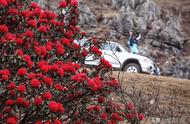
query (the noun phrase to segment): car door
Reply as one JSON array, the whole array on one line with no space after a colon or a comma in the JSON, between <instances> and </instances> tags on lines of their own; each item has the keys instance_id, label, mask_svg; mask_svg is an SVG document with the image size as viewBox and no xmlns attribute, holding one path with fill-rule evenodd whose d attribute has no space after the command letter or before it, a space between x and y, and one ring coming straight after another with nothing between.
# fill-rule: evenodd
<instances>
[{"instance_id":1,"label":"car door","mask_svg":"<svg viewBox=\"0 0 190 124\"><path fill-rule=\"evenodd\" d=\"M103 54L103 58L109 62L112 66L112 67L116 68L120 68L121 66L120 58L122 57L122 53L121 49L117 46L118 45L113 43L107 42L105 44L104 42L101 48L102 54Z\"/></svg>"}]
</instances>

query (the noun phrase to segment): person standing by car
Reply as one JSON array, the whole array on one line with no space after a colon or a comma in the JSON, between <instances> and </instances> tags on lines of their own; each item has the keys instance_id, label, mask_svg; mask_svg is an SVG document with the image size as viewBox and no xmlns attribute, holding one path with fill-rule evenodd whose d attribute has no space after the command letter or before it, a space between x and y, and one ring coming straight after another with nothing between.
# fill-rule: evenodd
<instances>
[{"instance_id":1,"label":"person standing by car","mask_svg":"<svg viewBox=\"0 0 190 124\"><path fill-rule=\"evenodd\" d=\"M139 53L138 46L138 42L141 37L141 34L140 33L136 34L138 35L137 38L133 32L130 32L130 36L128 41L128 45L130 49L130 52L134 54L138 54Z\"/></svg>"}]
</instances>

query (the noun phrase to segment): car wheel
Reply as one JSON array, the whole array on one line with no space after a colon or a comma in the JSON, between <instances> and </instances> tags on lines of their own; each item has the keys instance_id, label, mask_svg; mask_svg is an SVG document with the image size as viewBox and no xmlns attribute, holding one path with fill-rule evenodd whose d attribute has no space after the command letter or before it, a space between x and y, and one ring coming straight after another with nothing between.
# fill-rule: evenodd
<instances>
[{"instance_id":1,"label":"car wheel","mask_svg":"<svg viewBox=\"0 0 190 124\"><path fill-rule=\"evenodd\" d=\"M139 64L134 63L130 63L128 64L124 67L124 71L129 72L136 73L140 73L141 72L141 68Z\"/></svg>"}]
</instances>

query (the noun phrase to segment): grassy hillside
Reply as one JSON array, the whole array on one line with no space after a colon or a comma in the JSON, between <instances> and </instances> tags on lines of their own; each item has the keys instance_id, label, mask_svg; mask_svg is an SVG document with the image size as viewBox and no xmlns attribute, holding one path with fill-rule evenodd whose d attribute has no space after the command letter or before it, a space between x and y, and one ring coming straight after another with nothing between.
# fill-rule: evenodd
<instances>
[{"instance_id":1,"label":"grassy hillside","mask_svg":"<svg viewBox=\"0 0 190 124\"><path fill-rule=\"evenodd\" d=\"M138 110L144 113L146 113L146 118L147 120L143 123L147 124L150 123L154 123L153 122L155 118L159 118L161 124L188 124L190 123L189 118L190 120L190 80L178 79L166 77L161 77L148 75L138 74L121 73L115 72L114 74L117 79L118 77L118 73L122 83L123 87L126 88L127 93L128 93L134 98L136 102L138 107L139 107Z\"/></svg>"}]
</instances>

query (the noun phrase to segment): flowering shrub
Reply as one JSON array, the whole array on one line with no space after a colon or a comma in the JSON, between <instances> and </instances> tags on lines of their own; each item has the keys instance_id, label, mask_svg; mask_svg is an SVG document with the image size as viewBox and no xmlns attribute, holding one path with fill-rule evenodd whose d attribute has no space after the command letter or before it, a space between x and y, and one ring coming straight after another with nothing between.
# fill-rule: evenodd
<instances>
[{"instance_id":1,"label":"flowering shrub","mask_svg":"<svg viewBox=\"0 0 190 124\"><path fill-rule=\"evenodd\" d=\"M119 86L119 82L110 76L111 66L106 60L101 59L100 64L93 70L88 70L83 67L82 61L88 54L93 54L97 57L101 57L101 51L98 50L98 43L93 39L88 41L91 46L89 50L84 49L72 41L75 39L81 39L87 34L80 31L79 27L77 27L79 12L77 7L79 3L75 0L61 0L58 6L59 13L57 14L47 10L42 10L38 5L33 2L31 4L30 0L0 0L0 82L0 123L13 124L31 124L51 124L72 123L74 124L91 123L97 124L98 123L114 124L120 121L134 119L138 120L143 118L143 116L134 112L130 114L127 107L118 107L118 105L111 100L111 93L118 90ZM67 12L63 14L61 13L63 9Z\"/></svg>"}]
</instances>

